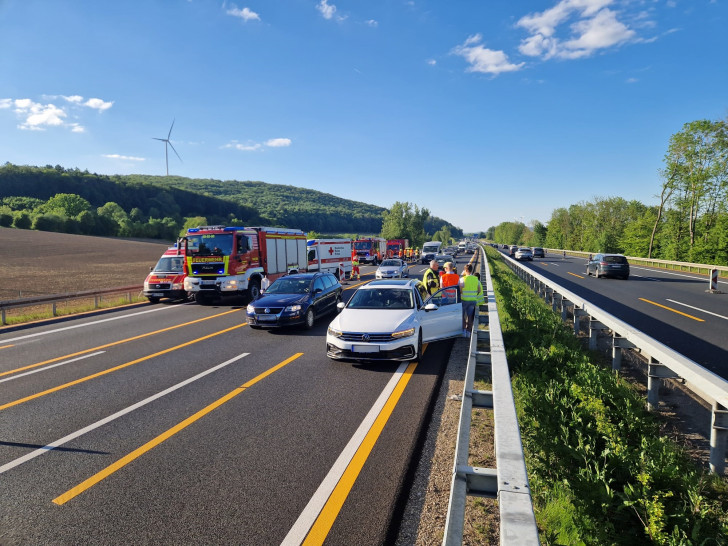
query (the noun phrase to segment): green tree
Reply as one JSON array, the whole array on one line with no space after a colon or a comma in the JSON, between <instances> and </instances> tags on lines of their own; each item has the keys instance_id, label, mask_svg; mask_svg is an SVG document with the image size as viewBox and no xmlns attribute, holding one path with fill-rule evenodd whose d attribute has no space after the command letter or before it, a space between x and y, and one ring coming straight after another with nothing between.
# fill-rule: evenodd
<instances>
[{"instance_id":1,"label":"green tree","mask_svg":"<svg viewBox=\"0 0 728 546\"><path fill-rule=\"evenodd\" d=\"M13 214L13 221L12 226L18 229L31 229L32 224L32 220L30 214L24 211L15 211Z\"/></svg>"},{"instance_id":2,"label":"green tree","mask_svg":"<svg viewBox=\"0 0 728 546\"><path fill-rule=\"evenodd\" d=\"M77 217L80 213L91 209L91 205L87 200L76 194L62 193L58 193L50 198L42 208L47 212L56 212L71 218Z\"/></svg>"}]
</instances>

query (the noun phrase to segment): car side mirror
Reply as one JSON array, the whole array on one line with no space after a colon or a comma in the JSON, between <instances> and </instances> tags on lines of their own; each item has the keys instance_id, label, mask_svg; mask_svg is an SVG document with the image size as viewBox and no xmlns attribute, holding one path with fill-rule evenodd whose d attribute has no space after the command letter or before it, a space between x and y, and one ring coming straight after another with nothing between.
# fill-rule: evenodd
<instances>
[{"instance_id":1,"label":"car side mirror","mask_svg":"<svg viewBox=\"0 0 728 546\"><path fill-rule=\"evenodd\" d=\"M314 294L318 294L322 293L323 290L321 288L317 288L314 290Z\"/></svg>"},{"instance_id":2,"label":"car side mirror","mask_svg":"<svg viewBox=\"0 0 728 546\"><path fill-rule=\"evenodd\" d=\"M345 308L346 304L343 302L338 302L337 305L337 309L339 310L343 310Z\"/></svg>"},{"instance_id":3,"label":"car side mirror","mask_svg":"<svg viewBox=\"0 0 728 546\"><path fill-rule=\"evenodd\" d=\"M425 305L424 309L426 312L433 311L438 309L438 307L437 305L433 303L428 303L430 304Z\"/></svg>"},{"instance_id":4,"label":"car side mirror","mask_svg":"<svg viewBox=\"0 0 728 546\"><path fill-rule=\"evenodd\" d=\"M150 271L151 273L154 269L154 266L150 266Z\"/></svg>"}]
</instances>

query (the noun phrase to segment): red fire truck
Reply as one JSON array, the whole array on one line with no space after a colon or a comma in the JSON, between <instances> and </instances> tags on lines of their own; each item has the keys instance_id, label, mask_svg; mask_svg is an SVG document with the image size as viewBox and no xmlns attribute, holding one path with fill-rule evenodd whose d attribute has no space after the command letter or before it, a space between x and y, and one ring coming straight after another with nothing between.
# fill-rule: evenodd
<instances>
[{"instance_id":1,"label":"red fire truck","mask_svg":"<svg viewBox=\"0 0 728 546\"><path fill-rule=\"evenodd\" d=\"M155 266L150 268L150 272L144 282L143 292L145 297L152 303L157 303L163 298L179 300L187 299L188 295L184 287L184 280L185 276L184 266L185 258L183 249L178 246L173 246L166 250Z\"/></svg>"},{"instance_id":2,"label":"red fire truck","mask_svg":"<svg viewBox=\"0 0 728 546\"><path fill-rule=\"evenodd\" d=\"M185 250L187 273L185 288L201 305L209 304L221 297L244 294L251 301L258 297L264 276L271 282L283 275L307 271L306 236L301 230L261 227L241 227L204 226L190 229L182 240Z\"/></svg>"},{"instance_id":3,"label":"red fire truck","mask_svg":"<svg viewBox=\"0 0 728 546\"><path fill-rule=\"evenodd\" d=\"M353 247L359 258L360 263L370 263L377 266L386 255L386 239L375 237L366 238L356 239L353 243Z\"/></svg>"},{"instance_id":4,"label":"red fire truck","mask_svg":"<svg viewBox=\"0 0 728 546\"><path fill-rule=\"evenodd\" d=\"M405 248L409 247L409 243L407 239L388 239L387 242L387 251L386 255L390 258L397 258L401 256L404 260L404 252Z\"/></svg>"}]
</instances>

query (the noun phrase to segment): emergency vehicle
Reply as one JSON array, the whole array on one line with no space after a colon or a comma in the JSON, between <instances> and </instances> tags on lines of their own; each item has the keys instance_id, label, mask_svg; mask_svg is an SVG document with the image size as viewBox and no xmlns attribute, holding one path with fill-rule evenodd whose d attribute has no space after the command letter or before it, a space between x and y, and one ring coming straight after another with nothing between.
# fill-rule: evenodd
<instances>
[{"instance_id":1,"label":"emergency vehicle","mask_svg":"<svg viewBox=\"0 0 728 546\"><path fill-rule=\"evenodd\" d=\"M387 242L387 249L386 256L392 258L400 258L400 252L403 259L404 257L404 252L405 248L409 247L409 241L406 239L388 239Z\"/></svg>"},{"instance_id":2,"label":"emergency vehicle","mask_svg":"<svg viewBox=\"0 0 728 546\"><path fill-rule=\"evenodd\" d=\"M204 226L190 229L182 240L185 250L187 274L184 286L201 305L209 304L220 297L243 295L252 301L260 295L261 286L264 276L271 282L284 275L306 271L306 237L302 231L293 229L262 227L241 227Z\"/></svg>"},{"instance_id":3,"label":"emergency vehicle","mask_svg":"<svg viewBox=\"0 0 728 546\"><path fill-rule=\"evenodd\" d=\"M360 263L370 263L376 266L386 255L386 239L377 237L373 237L367 238L358 239L353 242L353 246L359 258Z\"/></svg>"},{"instance_id":4,"label":"emergency vehicle","mask_svg":"<svg viewBox=\"0 0 728 546\"><path fill-rule=\"evenodd\" d=\"M184 300L188 298L188 294L184 287L185 271L184 263L185 261L184 251L176 245L167 249L155 266L150 268L150 272L144 281L143 292L144 296L152 303L157 303L163 298L167 298L177 300Z\"/></svg>"},{"instance_id":5,"label":"emergency vehicle","mask_svg":"<svg viewBox=\"0 0 728 546\"><path fill-rule=\"evenodd\" d=\"M352 267L352 243L351 239L313 239L307 241L307 267L309 272L315 272L319 271L333 273L340 281L351 277ZM343 264L344 277L342 278L338 268Z\"/></svg>"}]
</instances>

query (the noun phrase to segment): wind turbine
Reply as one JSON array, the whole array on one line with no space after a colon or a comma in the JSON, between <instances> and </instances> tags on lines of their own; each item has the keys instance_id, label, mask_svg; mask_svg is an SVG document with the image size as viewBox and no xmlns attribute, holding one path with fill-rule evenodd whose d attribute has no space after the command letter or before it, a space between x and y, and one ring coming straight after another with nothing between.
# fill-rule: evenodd
<instances>
[{"instance_id":1,"label":"wind turbine","mask_svg":"<svg viewBox=\"0 0 728 546\"><path fill-rule=\"evenodd\" d=\"M172 144L170 140L171 133L175 122L174 118L166 139L162 138L152 137L153 139L165 142L165 151L166 171L166 175L169 176L168 161L168 146L171 147L174 152L182 162L181 158Z\"/></svg>"}]
</instances>

